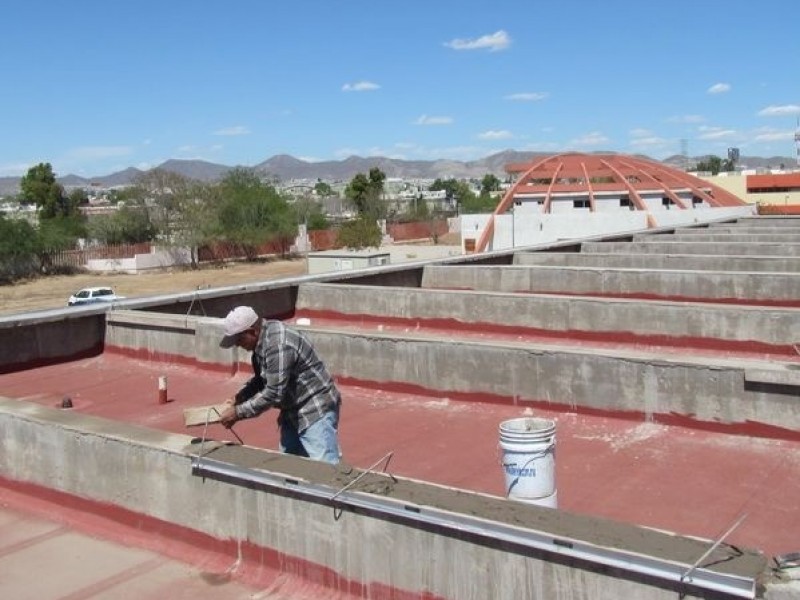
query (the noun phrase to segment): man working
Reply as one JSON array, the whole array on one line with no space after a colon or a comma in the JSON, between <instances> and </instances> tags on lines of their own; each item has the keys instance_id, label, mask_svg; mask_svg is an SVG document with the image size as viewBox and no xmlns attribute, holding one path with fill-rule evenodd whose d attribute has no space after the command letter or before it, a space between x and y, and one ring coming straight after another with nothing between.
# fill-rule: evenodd
<instances>
[{"instance_id":1,"label":"man working","mask_svg":"<svg viewBox=\"0 0 800 600\"><path fill-rule=\"evenodd\" d=\"M219 345L224 348L237 346L253 353L251 359L254 375L230 401L221 414L221 423L229 429L237 420L255 417L272 407L279 407L280 449L284 452L337 464L341 458L338 437L338 426L341 398L333 380L308 339L303 333L288 327L280 321L263 319L249 306L238 306L229 312L223 323L224 336Z\"/></svg>"}]
</instances>

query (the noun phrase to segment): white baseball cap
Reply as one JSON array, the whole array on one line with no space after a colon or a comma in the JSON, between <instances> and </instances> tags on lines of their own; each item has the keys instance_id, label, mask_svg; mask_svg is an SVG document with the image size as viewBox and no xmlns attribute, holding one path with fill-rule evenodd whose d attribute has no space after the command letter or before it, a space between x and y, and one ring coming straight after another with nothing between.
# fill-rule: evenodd
<instances>
[{"instance_id":1,"label":"white baseball cap","mask_svg":"<svg viewBox=\"0 0 800 600\"><path fill-rule=\"evenodd\" d=\"M236 344L237 338L239 334L253 326L257 322L259 317L252 307L246 306L237 306L228 313L223 322L223 330L224 336L220 342L219 346L223 348L229 348Z\"/></svg>"}]
</instances>

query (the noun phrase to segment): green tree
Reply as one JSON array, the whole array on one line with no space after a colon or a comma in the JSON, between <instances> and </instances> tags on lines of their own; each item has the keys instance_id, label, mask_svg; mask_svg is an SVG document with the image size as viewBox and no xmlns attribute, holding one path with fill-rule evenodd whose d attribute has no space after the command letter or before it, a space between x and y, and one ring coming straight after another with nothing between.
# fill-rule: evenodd
<instances>
[{"instance_id":1,"label":"green tree","mask_svg":"<svg viewBox=\"0 0 800 600\"><path fill-rule=\"evenodd\" d=\"M149 213L143 206L133 205L124 205L111 215L100 215L93 217L89 220L89 233L90 237L104 244L140 243L154 240L156 235L156 226L151 222Z\"/></svg>"},{"instance_id":2,"label":"green tree","mask_svg":"<svg viewBox=\"0 0 800 600\"><path fill-rule=\"evenodd\" d=\"M216 189L217 236L221 239L241 244L249 260L256 258L259 245L278 239L290 237L296 235L296 224L289 206L285 199L278 194L274 187L263 183L251 169L235 168L228 172Z\"/></svg>"},{"instance_id":3,"label":"green tree","mask_svg":"<svg viewBox=\"0 0 800 600\"><path fill-rule=\"evenodd\" d=\"M50 163L40 163L30 169L20 180L21 198L23 203L37 205L39 219L50 219L60 217L67 217L79 214L78 205L74 203L65 194L61 185L56 182L56 178Z\"/></svg>"},{"instance_id":4,"label":"green tree","mask_svg":"<svg viewBox=\"0 0 800 600\"><path fill-rule=\"evenodd\" d=\"M485 175L481 181L481 193L488 193L492 192L499 191L501 182L495 175L489 173Z\"/></svg>"},{"instance_id":5,"label":"green tree","mask_svg":"<svg viewBox=\"0 0 800 600\"><path fill-rule=\"evenodd\" d=\"M383 200L384 186L386 176L378 167L372 167L367 176L359 172L351 181L345 190L345 196L355 207L359 215L368 215L374 220L385 218L386 214L386 207Z\"/></svg>"},{"instance_id":6,"label":"green tree","mask_svg":"<svg viewBox=\"0 0 800 600\"><path fill-rule=\"evenodd\" d=\"M38 228L37 243L38 253L41 269L46 273L53 271L53 264L52 257L55 253L74 248L77 239L86 236L86 222L79 214L70 216L59 216L47 219L40 219Z\"/></svg>"},{"instance_id":7,"label":"green tree","mask_svg":"<svg viewBox=\"0 0 800 600\"><path fill-rule=\"evenodd\" d=\"M330 185L320 180L318 180L314 187L314 191L316 195L323 198L335 195Z\"/></svg>"},{"instance_id":8,"label":"green tree","mask_svg":"<svg viewBox=\"0 0 800 600\"><path fill-rule=\"evenodd\" d=\"M461 204L461 212L465 214L485 213L494 211L499 201L493 196L487 192L483 192L477 196L471 193L469 194Z\"/></svg>"},{"instance_id":9,"label":"green tree","mask_svg":"<svg viewBox=\"0 0 800 600\"><path fill-rule=\"evenodd\" d=\"M174 243L190 248L192 268L197 268L199 263L199 248L215 240L216 226L216 210L214 189L210 186L199 182L195 182L180 203L180 219L173 233Z\"/></svg>"},{"instance_id":10,"label":"green tree","mask_svg":"<svg viewBox=\"0 0 800 600\"><path fill-rule=\"evenodd\" d=\"M167 243L173 243L174 229L181 218L181 214L185 204L192 195L193 183L190 179L172 171L156 168L138 175L134 180L134 184L127 194L129 200L147 209L150 214L150 220L156 228L161 238Z\"/></svg>"},{"instance_id":11,"label":"green tree","mask_svg":"<svg viewBox=\"0 0 800 600\"><path fill-rule=\"evenodd\" d=\"M724 170L729 171L733 170L733 165L732 161L728 160L723 161L720 157L712 155L707 157L705 161L698 162L696 166L696 171L705 171L709 172L713 175L717 175L719 172Z\"/></svg>"},{"instance_id":12,"label":"green tree","mask_svg":"<svg viewBox=\"0 0 800 600\"><path fill-rule=\"evenodd\" d=\"M27 221L20 219L8 219L0 213L0 283L11 283L18 279L30 276L37 271L38 237L36 231Z\"/></svg>"},{"instance_id":13,"label":"green tree","mask_svg":"<svg viewBox=\"0 0 800 600\"><path fill-rule=\"evenodd\" d=\"M373 247L377 248L380 247L382 238L381 231L376 221L365 214L361 214L355 219L342 224L337 235L337 243L341 246L351 249L359 249Z\"/></svg>"},{"instance_id":14,"label":"green tree","mask_svg":"<svg viewBox=\"0 0 800 600\"><path fill-rule=\"evenodd\" d=\"M420 194L413 202L410 213L410 217L414 220L421 221L427 220L430 216L430 211L426 201Z\"/></svg>"},{"instance_id":15,"label":"green tree","mask_svg":"<svg viewBox=\"0 0 800 600\"><path fill-rule=\"evenodd\" d=\"M82 188L74 188L68 195L69 202L71 206L78 207L88 204L88 196L86 190Z\"/></svg>"},{"instance_id":16,"label":"green tree","mask_svg":"<svg viewBox=\"0 0 800 600\"><path fill-rule=\"evenodd\" d=\"M455 203L461 207L461 212L468 213L485 212L482 208L483 205L472 191L468 183L451 178L447 180L436 179L429 189L433 191L445 190L449 202Z\"/></svg>"},{"instance_id":17,"label":"green tree","mask_svg":"<svg viewBox=\"0 0 800 600\"><path fill-rule=\"evenodd\" d=\"M301 224L305 224L308 230L313 230L326 229L329 225L323 209L321 203L306 195L295 198L291 206L294 214L296 223Z\"/></svg>"}]
</instances>

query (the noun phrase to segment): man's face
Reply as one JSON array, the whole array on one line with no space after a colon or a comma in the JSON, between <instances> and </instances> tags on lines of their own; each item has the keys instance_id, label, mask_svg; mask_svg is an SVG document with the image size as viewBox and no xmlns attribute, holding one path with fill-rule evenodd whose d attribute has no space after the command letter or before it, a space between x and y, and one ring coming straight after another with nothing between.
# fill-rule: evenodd
<instances>
[{"instance_id":1,"label":"man's face","mask_svg":"<svg viewBox=\"0 0 800 600\"><path fill-rule=\"evenodd\" d=\"M252 327L238 334L236 341L237 346L251 352L255 349L258 341L258 331L256 327Z\"/></svg>"}]
</instances>

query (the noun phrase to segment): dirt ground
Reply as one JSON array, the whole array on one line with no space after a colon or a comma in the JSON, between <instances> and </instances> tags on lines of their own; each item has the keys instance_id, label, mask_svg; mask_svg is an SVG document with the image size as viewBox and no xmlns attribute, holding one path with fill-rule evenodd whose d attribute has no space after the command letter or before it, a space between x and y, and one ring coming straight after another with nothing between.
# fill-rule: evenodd
<instances>
[{"instance_id":1,"label":"dirt ground","mask_svg":"<svg viewBox=\"0 0 800 600\"><path fill-rule=\"evenodd\" d=\"M304 256L285 260L271 259L249 263L227 263L223 265L205 265L197 270L178 268L135 274L83 272L79 274L42 277L9 285L0 285L0 315L14 314L29 311L65 307L70 295L84 287L111 286L117 295L129 298L152 295L183 292L212 287L217 287L303 275L307 273L307 262ZM430 240L421 240L413 245L417 248L424 246L435 246L440 250L454 244L455 251L459 251L460 237L459 233L451 233L440 237L437 245ZM424 258L408 250L408 245L391 245L383 248L389 250L407 249L399 254L393 253L393 263Z\"/></svg>"},{"instance_id":2,"label":"dirt ground","mask_svg":"<svg viewBox=\"0 0 800 600\"><path fill-rule=\"evenodd\" d=\"M303 275L307 272L305 258L247 263L230 263L223 266L205 266L197 270L177 268L155 272L132 274L121 274L85 273L42 277L9 285L0 286L0 314L11 314L35 310L65 307L70 295L81 288L107 285L112 287L117 294L128 298L158 294L189 291L210 287L221 287L229 285Z\"/></svg>"}]
</instances>

